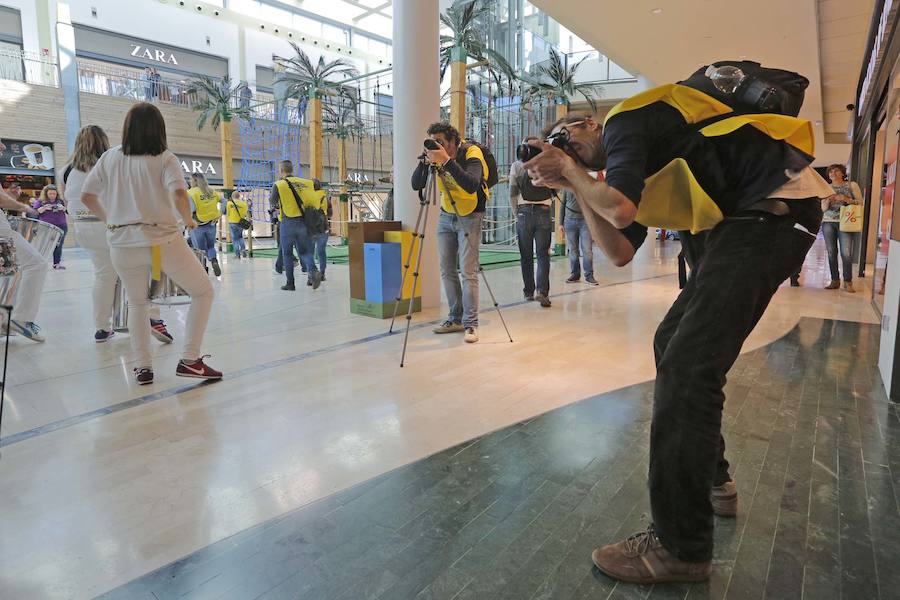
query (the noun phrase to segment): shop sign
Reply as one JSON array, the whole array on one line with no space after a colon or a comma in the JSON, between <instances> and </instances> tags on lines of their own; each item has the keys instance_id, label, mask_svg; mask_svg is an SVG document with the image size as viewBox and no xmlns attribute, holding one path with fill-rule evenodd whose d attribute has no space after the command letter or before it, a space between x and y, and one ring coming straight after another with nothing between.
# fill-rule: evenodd
<instances>
[{"instance_id":1,"label":"shop sign","mask_svg":"<svg viewBox=\"0 0 900 600\"><path fill-rule=\"evenodd\" d=\"M885 0L878 26L874 39L873 47L871 52L862 85L858 102L857 114L861 113L864 105L868 97L870 88L874 77L876 68L880 62L882 45L887 30L889 25L889 17L895 0Z\"/></svg>"},{"instance_id":2,"label":"shop sign","mask_svg":"<svg viewBox=\"0 0 900 600\"><path fill-rule=\"evenodd\" d=\"M221 162L214 159L206 159L180 158L182 168L185 174L189 175L194 174L202 174L208 178L211 176L218 176L217 166L221 169Z\"/></svg>"},{"instance_id":3,"label":"shop sign","mask_svg":"<svg viewBox=\"0 0 900 600\"><path fill-rule=\"evenodd\" d=\"M154 49L138 44L133 43L129 45L132 47L131 56L145 59L161 63L177 65L179 64L174 54L160 49Z\"/></svg>"},{"instance_id":4,"label":"shop sign","mask_svg":"<svg viewBox=\"0 0 900 600\"><path fill-rule=\"evenodd\" d=\"M54 175L54 158L53 145L49 143L24 140L14 140L6 139L1 142L5 147L0 152L0 172L30 175Z\"/></svg>"}]
</instances>

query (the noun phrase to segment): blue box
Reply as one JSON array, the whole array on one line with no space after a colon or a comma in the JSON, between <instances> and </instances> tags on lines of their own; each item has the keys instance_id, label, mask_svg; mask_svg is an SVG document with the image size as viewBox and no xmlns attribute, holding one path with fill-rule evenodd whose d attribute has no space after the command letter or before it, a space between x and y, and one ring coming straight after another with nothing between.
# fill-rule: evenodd
<instances>
[{"instance_id":1,"label":"blue box","mask_svg":"<svg viewBox=\"0 0 900 600\"><path fill-rule=\"evenodd\" d=\"M396 301L400 288L402 276L401 259L401 243L364 243L365 289L366 301L380 303Z\"/></svg>"}]
</instances>

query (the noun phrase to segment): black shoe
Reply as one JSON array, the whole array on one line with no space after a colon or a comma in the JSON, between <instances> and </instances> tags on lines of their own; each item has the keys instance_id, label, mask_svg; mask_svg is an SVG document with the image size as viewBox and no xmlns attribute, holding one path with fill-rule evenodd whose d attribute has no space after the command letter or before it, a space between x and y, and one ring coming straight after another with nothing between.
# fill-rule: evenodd
<instances>
[{"instance_id":1,"label":"black shoe","mask_svg":"<svg viewBox=\"0 0 900 600\"><path fill-rule=\"evenodd\" d=\"M540 304L541 307L547 308L551 307L551 302L547 295L542 294L538 294L534 297Z\"/></svg>"},{"instance_id":2,"label":"black shoe","mask_svg":"<svg viewBox=\"0 0 900 600\"><path fill-rule=\"evenodd\" d=\"M566 283L574 283L579 282L581 278L580 275L574 275L574 274L565 280Z\"/></svg>"},{"instance_id":3,"label":"black shoe","mask_svg":"<svg viewBox=\"0 0 900 600\"><path fill-rule=\"evenodd\" d=\"M308 278L306 284L308 287L312 287L313 283L311 279Z\"/></svg>"},{"instance_id":4,"label":"black shoe","mask_svg":"<svg viewBox=\"0 0 900 600\"><path fill-rule=\"evenodd\" d=\"M525 295L524 297L526 301L533 301L535 300L535 296L533 294L531 295Z\"/></svg>"},{"instance_id":5,"label":"black shoe","mask_svg":"<svg viewBox=\"0 0 900 600\"><path fill-rule=\"evenodd\" d=\"M95 333L95 343L103 343L107 341L115 335L115 331L111 330L97 330Z\"/></svg>"},{"instance_id":6,"label":"black shoe","mask_svg":"<svg viewBox=\"0 0 900 600\"><path fill-rule=\"evenodd\" d=\"M790 286L793 287L800 287L800 285L799 278L791 278L790 282Z\"/></svg>"},{"instance_id":7,"label":"black shoe","mask_svg":"<svg viewBox=\"0 0 900 600\"><path fill-rule=\"evenodd\" d=\"M585 277L585 282L591 285L597 286L599 284L592 275L590 276Z\"/></svg>"},{"instance_id":8,"label":"black shoe","mask_svg":"<svg viewBox=\"0 0 900 600\"><path fill-rule=\"evenodd\" d=\"M325 282L326 280L326 278L324 272L320 272L321 274L321 282Z\"/></svg>"},{"instance_id":9,"label":"black shoe","mask_svg":"<svg viewBox=\"0 0 900 600\"><path fill-rule=\"evenodd\" d=\"M295 291L295 286L293 283L289 283L284 285L281 287L281 290L288 291Z\"/></svg>"},{"instance_id":10,"label":"black shoe","mask_svg":"<svg viewBox=\"0 0 900 600\"><path fill-rule=\"evenodd\" d=\"M213 259L210 261L215 275L217 277L221 275L221 269L219 263L217 259Z\"/></svg>"},{"instance_id":11,"label":"black shoe","mask_svg":"<svg viewBox=\"0 0 900 600\"><path fill-rule=\"evenodd\" d=\"M311 276L311 285L314 290L319 288L323 279L321 273L317 271L314 271Z\"/></svg>"},{"instance_id":12,"label":"black shoe","mask_svg":"<svg viewBox=\"0 0 900 600\"><path fill-rule=\"evenodd\" d=\"M135 380L138 385L145 385L152 384L154 377L153 370L149 368L134 368L133 372Z\"/></svg>"}]
</instances>

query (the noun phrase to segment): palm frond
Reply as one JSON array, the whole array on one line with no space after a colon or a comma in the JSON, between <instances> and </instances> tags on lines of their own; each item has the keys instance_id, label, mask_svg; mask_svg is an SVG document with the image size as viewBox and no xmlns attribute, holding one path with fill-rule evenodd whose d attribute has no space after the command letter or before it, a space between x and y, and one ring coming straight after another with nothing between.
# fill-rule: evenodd
<instances>
[{"instance_id":1,"label":"palm frond","mask_svg":"<svg viewBox=\"0 0 900 600\"><path fill-rule=\"evenodd\" d=\"M192 110L200 113L197 120L197 129L202 129L208 121L215 131L222 121L231 121L235 118L249 119L251 115L249 108L240 107L239 99L247 85L243 82L233 85L228 76L220 80L204 75L192 79L186 87L186 93L197 96Z\"/></svg>"}]
</instances>

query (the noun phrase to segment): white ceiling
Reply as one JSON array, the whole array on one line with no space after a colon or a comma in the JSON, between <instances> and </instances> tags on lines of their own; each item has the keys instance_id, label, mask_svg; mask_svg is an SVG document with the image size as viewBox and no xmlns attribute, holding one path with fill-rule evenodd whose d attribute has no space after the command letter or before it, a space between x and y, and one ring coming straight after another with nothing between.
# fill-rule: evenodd
<instances>
[{"instance_id":1,"label":"white ceiling","mask_svg":"<svg viewBox=\"0 0 900 600\"><path fill-rule=\"evenodd\" d=\"M825 144L825 131L846 133L846 115L841 115L844 105L852 103L863 56L863 48L874 0L675 0L530 0L537 6L627 70L645 77L655 85L684 79L702 65L718 60L735 59L755 60L767 66L793 70L808 77L810 82L801 116L815 122L818 162L845 162L849 154L849 143ZM820 28L822 33L824 76L820 61ZM823 101L824 80L828 112Z\"/></svg>"}]
</instances>

